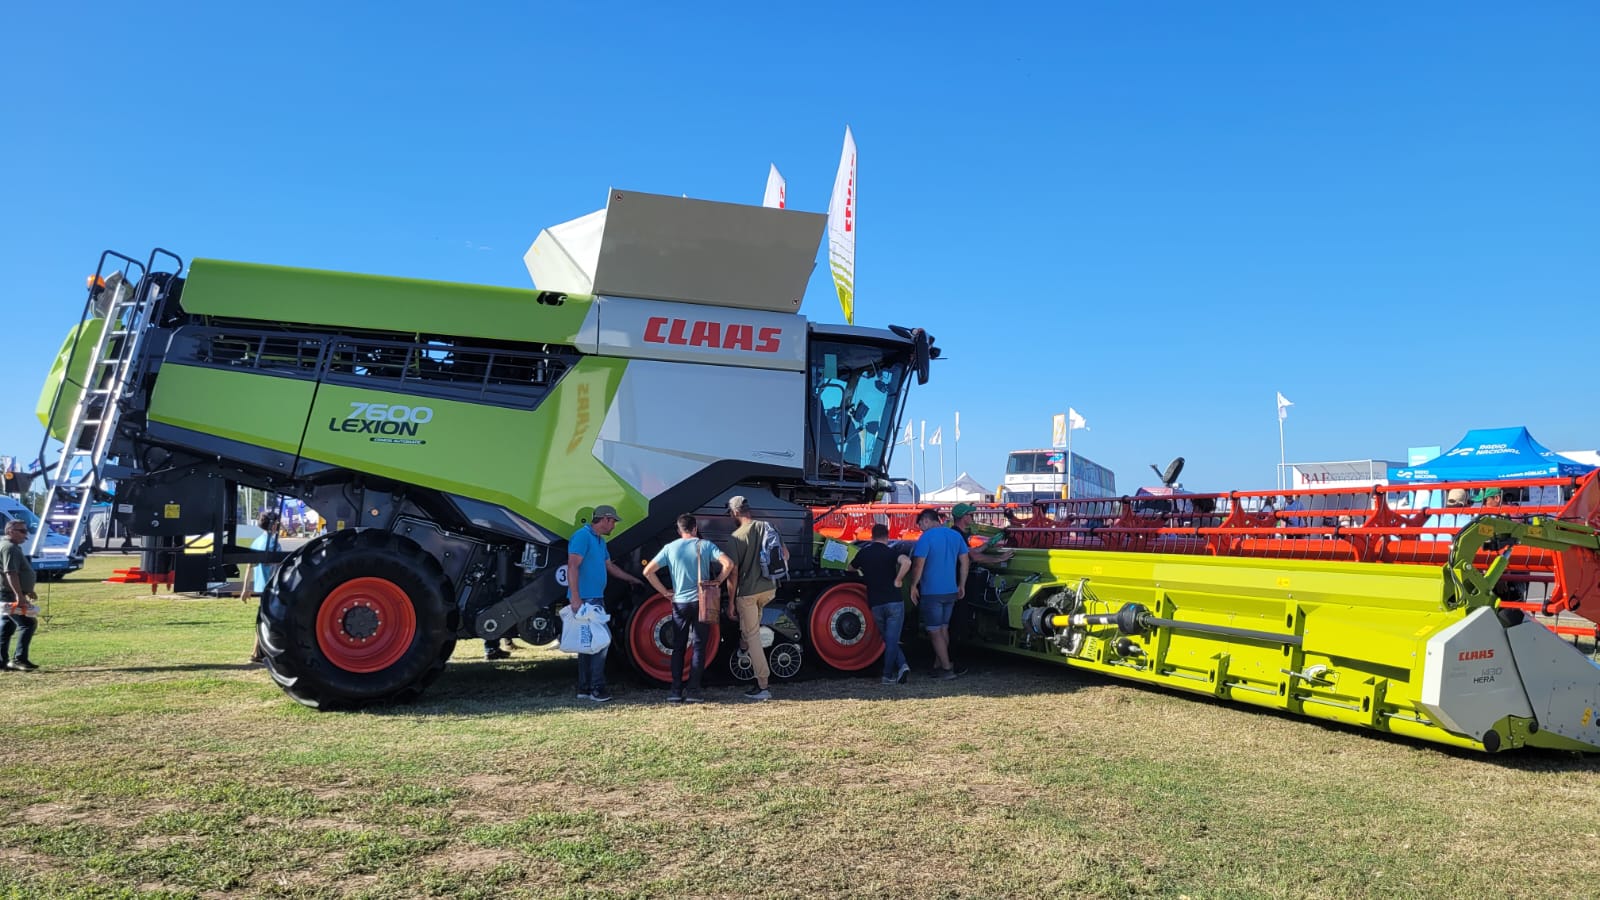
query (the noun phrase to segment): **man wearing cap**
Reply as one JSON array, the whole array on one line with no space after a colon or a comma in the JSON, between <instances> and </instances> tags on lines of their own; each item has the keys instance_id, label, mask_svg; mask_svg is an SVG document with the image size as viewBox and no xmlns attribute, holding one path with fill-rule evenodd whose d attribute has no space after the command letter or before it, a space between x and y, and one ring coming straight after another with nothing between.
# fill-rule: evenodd
<instances>
[{"instance_id":1,"label":"man wearing cap","mask_svg":"<svg viewBox=\"0 0 1600 900\"><path fill-rule=\"evenodd\" d=\"M743 496L734 496L728 500L728 512L737 524L726 551L739 574L731 616L739 624L743 643L755 673L756 685L744 694L749 700L762 701L770 699L769 682L770 672L760 635L762 611L775 597L776 584L762 572L760 556L766 533L773 528L768 522L754 520L747 498ZM783 551L787 560L787 547Z\"/></svg>"},{"instance_id":2,"label":"man wearing cap","mask_svg":"<svg viewBox=\"0 0 1600 900\"><path fill-rule=\"evenodd\" d=\"M922 531L913 551L911 603L918 607L920 619L935 653L934 677L943 680L955 679L958 673L949 659L949 625L954 604L963 594L970 563L968 547L964 538L952 528L943 526L940 511L927 507L918 514L917 525Z\"/></svg>"},{"instance_id":3,"label":"man wearing cap","mask_svg":"<svg viewBox=\"0 0 1600 900\"><path fill-rule=\"evenodd\" d=\"M619 519L616 510L611 505L598 505L594 510L590 521L576 530L569 540L569 552L566 575L571 610L576 614L586 602L603 608L608 573L633 585L642 585L643 581L627 572L611 560L605 539L614 529ZM578 678L577 697L599 703L609 702L612 698L605 681L606 649L595 653L578 655Z\"/></svg>"},{"instance_id":4,"label":"man wearing cap","mask_svg":"<svg viewBox=\"0 0 1600 900\"><path fill-rule=\"evenodd\" d=\"M966 503L958 503L952 509L950 526L958 532L964 540L971 538L972 517L976 510L974 505ZM992 552L986 547L970 549L969 556L972 564L988 566L1001 565L1009 561L1013 554L1010 549L1000 548Z\"/></svg>"}]
</instances>

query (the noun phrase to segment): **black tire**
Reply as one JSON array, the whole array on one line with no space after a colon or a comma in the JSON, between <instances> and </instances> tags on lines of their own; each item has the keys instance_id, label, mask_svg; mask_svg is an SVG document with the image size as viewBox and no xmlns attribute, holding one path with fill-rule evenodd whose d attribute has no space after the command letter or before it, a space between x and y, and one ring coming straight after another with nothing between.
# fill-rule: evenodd
<instances>
[{"instance_id":1,"label":"black tire","mask_svg":"<svg viewBox=\"0 0 1600 900\"><path fill-rule=\"evenodd\" d=\"M436 560L413 542L384 531L347 529L312 540L280 565L263 594L258 619L258 633L268 672L291 698L309 707L326 710L413 700L440 675L454 650L457 613L450 601L454 592ZM386 584L386 597L374 615L372 608L352 610L340 619L330 608L328 620L318 624L327 602L346 602L353 585ZM375 660L356 659L363 649L345 650L337 639L342 635L351 643L361 638L383 641L389 652Z\"/></svg>"}]
</instances>

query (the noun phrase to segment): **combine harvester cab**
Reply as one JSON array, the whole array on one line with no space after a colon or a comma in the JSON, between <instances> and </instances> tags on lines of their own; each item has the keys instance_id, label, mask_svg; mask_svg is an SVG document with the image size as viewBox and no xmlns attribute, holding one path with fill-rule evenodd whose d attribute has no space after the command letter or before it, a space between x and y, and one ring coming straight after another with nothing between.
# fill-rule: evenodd
<instances>
[{"instance_id":1,"label":"combine harvester cab","mask_svg":"<svg viewBox=\"0 0 1600 900\"><path fill-rule=\"evenodd\" d=\"M616 507L622 519L609 541L613 560L637 563L672 537L675 516L698 511L712 540L727 534L726 498L741 493L784 533L796 561L809 558L810 505L868 501L886 488L889 457L909 383L926 380L935 348L924 332L816 325L797 314L825 223L821 215L614 191L606 210L541 234L526 258L540 291L471 286L207 260L189 266L161 250L144 262L107 253L96 280L134 288L93 288L83 319L46 389L47 430L64 448L51 486L50 507L66 520L93 495L114 492L116 516L143 544L146 576L188 592L227 578L243 563L282 560L262 601L259 632L273 678L303 704L329 708L414 697L441 672L458 638L554 640L566 596L566 538L601 503ZM300 498L326 518L329 531L291 554L233 550L236 495L240 485ZM791 676L818 638L809 620L838 577L802 570L772 609L774 670ZM631 594L614 579L608 604L619 618L618 638L641 673L666 678L666 600ZM831 603L856 624L845 631L852 646L871 637L866 607ZM190 535L218 534L206 553L185 552ZM873 658L825 653L825 661L863 667Z\"/></svg>"}]
</instances>

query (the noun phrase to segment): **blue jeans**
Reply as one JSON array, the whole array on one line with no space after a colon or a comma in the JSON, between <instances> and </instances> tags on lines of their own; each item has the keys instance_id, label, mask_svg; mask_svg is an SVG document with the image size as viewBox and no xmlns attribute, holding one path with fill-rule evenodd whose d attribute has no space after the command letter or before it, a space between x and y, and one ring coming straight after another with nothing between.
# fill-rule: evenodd
<instances>
[{"instance_id":1,"label":"blue jeans","mask_svg":"<svg viewBox=\"0 0 1600 900\"><path fill-rule=\"evenodd\" d=\"M3 616L3 623L0 623L0 664L13 659L25 661L29 659L28 653L32 637L37 627L37 618L32 616L7 615ZM13 632L18 634L15 656L9 654Z\"/></svg>"},{"instance_id":2,"label":"blue jeans","mask_svg":"<svg viewBox=\"0 0 1600 900\"><path fill-rule=\"evenodd\" d=\"M885 645L883 676L887 678L897 677L902 666L906 661L900 642L905 616L905 602L894 602L871 606L871 611Z\"/></svg>"},{"instance_id":3,"label":"blue jeans","mask_svg":"<svg viewBox=\"0 0 1600 900\"><path fill-rule=\"evenodd\" d=\"M697 694L700 690L705 664L710 625L698 621L698 603L673 603L673 617L674 628L670 666L672 692L677 693L682 691L683 679L682 672L686 645L692 643L688 689L689 694Z\"/></svg>"},{"instance_id":4,"label":"blue jeans","mask_svg":"<svg viewBox=\"0 0 1600 900\"><path fill-rule=\"evenodd\" d=\"M578 692L602 693L606 690L605 671L605 663L609 648L596 653L588 654L578 653Z\"/></svg>"}]
</instances>

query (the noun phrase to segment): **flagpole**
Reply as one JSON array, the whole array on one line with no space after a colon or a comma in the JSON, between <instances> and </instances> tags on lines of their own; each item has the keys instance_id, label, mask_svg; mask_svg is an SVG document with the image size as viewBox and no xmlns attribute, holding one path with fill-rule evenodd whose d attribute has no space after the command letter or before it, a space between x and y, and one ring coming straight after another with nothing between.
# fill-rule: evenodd
<instances>
[{"instance_id":1,"label":"flagpole","mask_svg":"<svg viewBox=\"0 0 1600 900\"><path fill-rule=\"evenodd\" d=\"M912 485L916 485L917 472L915 447L912 446L908 454L910 459L911 475ZM917 491L920 500L920 486Z\"/></svg>"},{"instance_id":2,"label":"flagpole","mask_svg":"<svg viewBox=\"0 0 1600 900\"><path fill-rule=\"evenodd\" d=\"M1280 491L1284 489L1284 470L1286 463L1284 436L1284 428L1283 424L1285 417L1280 407L1278 420L1280 437L1280 464L1278 468L1277 479L1277 486Z\"/></svg>"},{"instance_id":3,"label":"flagpole","mask_svg":"<svg viewBox=\"0 0 1600 900\"><path fill-rule=\"evenodd\" d=\"M926 421L922 419L920 425L919 448L924 476L926 478L927 469L925 453L926 443Z\"/></svg>"},{"instance_id":4,"label":"flagpole","mask_svg":"<svg viewBox=\"0 0 1600 900\"><path fill-rule=\"evenodd\" d=\"M1066 472L1066 484L1065 489L1066 495L1066 499L1071 499L1071 494L1072 452L1071 448L1072 442L1072 434L1075 429L1072 423L1069 420L1067 429Z\"/></svg>"}]
</instances>

